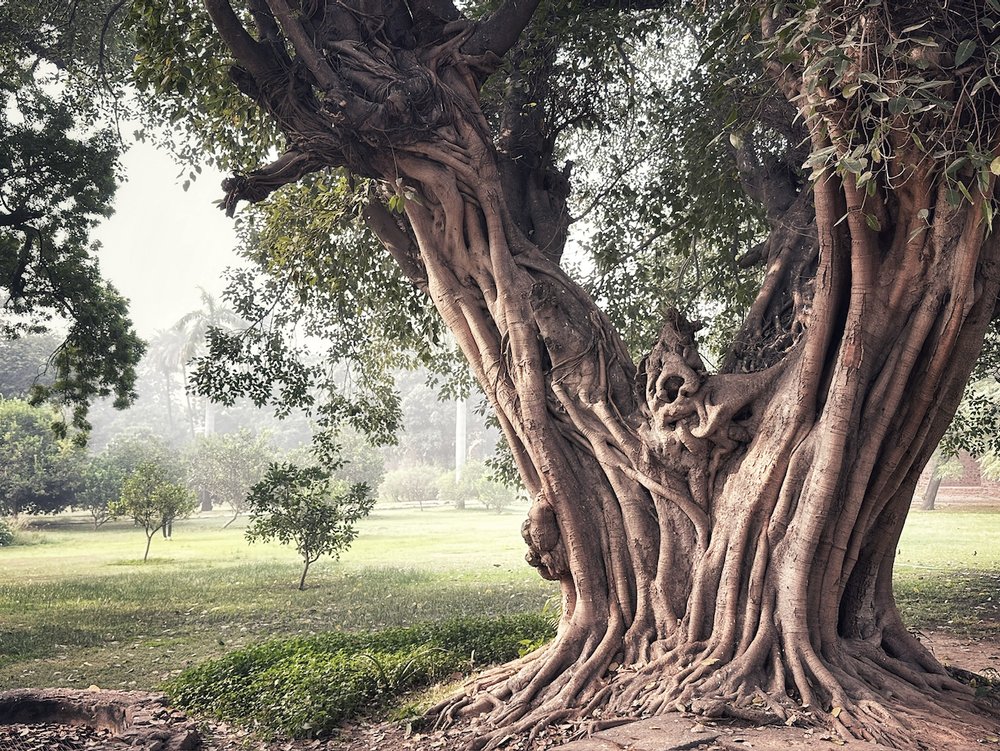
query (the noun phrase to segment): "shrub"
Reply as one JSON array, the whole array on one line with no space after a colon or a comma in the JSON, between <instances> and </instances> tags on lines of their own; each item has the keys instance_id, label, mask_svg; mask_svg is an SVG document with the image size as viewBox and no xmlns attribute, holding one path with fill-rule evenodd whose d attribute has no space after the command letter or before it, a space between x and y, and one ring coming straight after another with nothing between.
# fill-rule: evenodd
<instances>
[{"instance_id":1,"label":"shrub","mask_svg":"<svg viewBox=\"0 0 1000 751\"><path fill-rule=\"evenodd\" d=\"M498 513L515 501L517 491L494 480L491 475L487 466L478 461L468 461L462 469L461 480L455 481L455 471L445 472L436 479L438 499L454 501L456 508L464 508L464 500L477 500L489 509L493 509Z\"/></svg>"},{"instance_id":2,"label":"shrub","mask_svg":"<svg viewBox=\"0 0 1000 751\"><path fill-rule=\"evenodd\" d=\"M0 518L0 547L4 547L13 545L15 541L15 535L13 530L9 524L4 520Z\"/></svg>"},{"instance_id":3,"label":"shrub","mask_svg":"<svg viewBox=\"0 0 1000 751\"><path fill-rule=\"evenodd\" d=\"M242 649L183 672L165 686L176 705L268 733L294 737L307 737L326 732L352 716L384 707L391 699L407 691L430 684L453 673L471 671L475 666L506 661L518 657L525 643L541 643L555 635L551 620L543 615L521 615L493 619L471 618L354 634L332 632L312 637L274 641Z\"/></svg>"}]
</instances>

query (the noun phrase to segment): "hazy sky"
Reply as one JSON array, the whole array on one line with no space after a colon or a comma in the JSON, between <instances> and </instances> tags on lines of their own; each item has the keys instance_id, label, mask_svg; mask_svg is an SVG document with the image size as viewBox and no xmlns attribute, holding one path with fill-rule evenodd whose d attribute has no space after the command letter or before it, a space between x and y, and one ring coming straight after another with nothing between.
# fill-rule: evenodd
<instances>
[{"instance_id":1,"label":"hazy sky","mask_svg":"<svg viewBox=\"0 0 1000 751\"><path fill-rule=\"evenodd\" d=\"M181 168L167 155L146 144L136 144L124 155L123 162L128 178L116 193L115 214L98 228L94 235L103 245L99 257L103 275L129 300L132 317L140 336L149 338L156 330L170 328L182 315L200 306L199 286L216 297L223 289L222 271L228 266L236 264L234 223L212 203L222 196L221 175L206 169L185 193L182 188Z\"/></svg>"}]
</instances>

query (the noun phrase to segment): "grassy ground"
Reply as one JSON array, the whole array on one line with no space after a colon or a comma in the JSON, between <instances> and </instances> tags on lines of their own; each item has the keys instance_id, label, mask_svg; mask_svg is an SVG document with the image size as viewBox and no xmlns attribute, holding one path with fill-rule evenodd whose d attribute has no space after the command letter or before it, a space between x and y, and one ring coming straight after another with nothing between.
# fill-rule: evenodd
<instances>
[{"instance_id":1,"label":"grassy ground","mask_svg":"<svg viewBox=\"0 0 1000 751\"><path fill-rule=\"evenodd\" d=\"M278 635L309 634L331 629L367 629L463 615L485 615L539 610L555 591L523 563L523 547L518 532L523 511L500 515L474 510L377 510L361 526L361 536L339 562L325 559L311 567L305 593L296 590L301 566L293 550L276 545L247 545L238 523L223 531L225 516L194 519L176 524L172 541L154 538L149 562L139 561L145 541L142 532L122 523L91 531L81 520L53 519L28 534L35 544L0 549L0 686L97 685L104 687L150 687L184 667L245 644Z\"/></svg>"},{"instance_id":2,"label":"grassy ground","mask_svg":"<svg viewBox=\"0 0 1000 751\"><path fill-rule=\"evenodd\" d=\"M907 623L918 629L940 628L964 634L1000 639L1000 538L1000 509L983 509L979 507L972 511L964 511L960 505L945 510L911 512L899 544L895 566L897 599Z\"/></svg>"},{"instance_id":3,"label":"grassy ground","mask_svg":"<svg viewBox=\"0 0 1000 751\"><path fill-rule=\"evenodd\" d=\"M0 549L0 687L57 685L149 688L185 667L239 646L274 636L311 633L334 629L368 629L462 615L485 615L538 610L556 591L523 563L524 548L518 532L524 509L499 515L471 509L463 512L440 508L424 510L378 509L362 524L361 536L339 562L324 559L310 570L307 592L296 591L300 565L293 550L276 545L246 545L240 523L224 531L225 515L204 517L177 524L173 541L154 537L150 561L142 564L143 533L122 522L92 532L81 516L43 520L25 535L31 544ZM908 621L919 628L941 628L998 639L1000 630L1000 513L913 512L900 544L897 559L898 596Z\"/></svg>"}]
</instances>

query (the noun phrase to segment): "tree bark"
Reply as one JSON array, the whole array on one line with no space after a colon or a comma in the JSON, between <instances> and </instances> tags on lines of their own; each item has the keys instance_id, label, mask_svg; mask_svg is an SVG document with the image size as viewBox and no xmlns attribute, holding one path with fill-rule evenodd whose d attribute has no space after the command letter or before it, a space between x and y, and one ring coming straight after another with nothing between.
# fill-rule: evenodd
<instances>
[{"instance_id":1,"label":"tree bark","mask_svg":"<svg viewBox=\"0 0 1000 751\"><path fill-rule=\"evenodd\" d=\"M240 509L235 509L232 518L223 526L223 530L227 528L236 521L240 514Z\"/></svg>"},{"instance_id":2,"label":"tree bark","mask_svg":"<svg viewBox=\"0 0 1000 751\"><path fill-rule=\"evenodd\" d=\"M299 591L305 591L305 581L311 562L310 558L304 558L304 566L301 574L300 579L298 586Z\"/></svg>"},{"instance_id":3,"label":"tree bark","mask_svg":"<svg viewBox=\"0 0 1000 751\"><path fill-rule=\"evenodd\" d=\"M401 215L374 201L365 217L405 274L431 297L490 400L533 502L523 529L530 564L561 586L562 614L556 641L526 658L481 676L460 696L434 709L443 723L459 715L483 715L477 747L498 747L510 733L531 732L554 721L600 715L600 721L679 709L762 722L825 723L844 735L904 746L914 742L907 721L941 712L972 722L970 694L905 629L891 594L894 552L919 474L953 415L994 309L1000 282L997 241L984 230L984 198L952 206L943 179L901 148L897 156L900 178L891 193L860 191L851 175L828 174L783 203L773 217L764 284L722 372L710 374L698 354L694 327L675 311L667 315L658 342L635 364L607 317L558 265L564 235L538 231L565 221L566 186L543 158L531 163L512 147L518 128L529 128L513 110L497 146L478 99L486 60L458 52L484 45L484 26L416 27L416 39L436 28L434 43L416 48L343 41L344 28L331 31L329 17L274 14L321 97L309 109L253 72L269 66L263 46L251 47L214 0L208 6L263 101L289 135L290 149L272 166L227 181L227 206L254 199L321 166L342 166L380 181ZM813 149L831 146L831 135L810 118ZM547 185L546 201L526 202L520 188ZM385 5L385 24L408 24ZM316 114L333 111L336 128ZM329 33L324 48L309 42ZM867 214L884 220L873 229Z\"/></svg>"},{"instance_id":4,"label":"tree bark","mask_svg":"<svg viewBox=\"0 0 1000 751\"><path fill-rule=\"evenodd\" d=\"M937 473L939 467L941 463L940 456L936 456L932 461L929 480L922 499L920 509L926 511L931 511L935 509L935 503L942 479Z\"/></svg>"}]
</instances>

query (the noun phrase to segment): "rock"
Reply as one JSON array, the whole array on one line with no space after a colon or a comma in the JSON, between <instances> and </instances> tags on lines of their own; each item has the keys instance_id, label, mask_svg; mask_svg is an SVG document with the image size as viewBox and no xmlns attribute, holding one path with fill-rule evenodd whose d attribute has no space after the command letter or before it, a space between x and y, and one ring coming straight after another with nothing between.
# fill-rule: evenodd
<instances>
[{"instance_id":1,"label":"rock","mask_svg":"<svg viewBox=\"0 0 1000 751\"><path fill-rule=\"evenodd\" d=\"M28 689L0 692L0 730L58 724L74 727L85 734L105 733L116 745L103 744L97 747L104 749L129 748L144 751L194 751L202 746L201 735L183 713L170 710L165 695L140 692L106 691L92 686L86 690L52 689L32 690ZM85 744L66 748L96 748L90 741ZM38 748L52 747L44 744Z\"/></svg>"}]
</instances>

